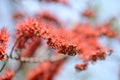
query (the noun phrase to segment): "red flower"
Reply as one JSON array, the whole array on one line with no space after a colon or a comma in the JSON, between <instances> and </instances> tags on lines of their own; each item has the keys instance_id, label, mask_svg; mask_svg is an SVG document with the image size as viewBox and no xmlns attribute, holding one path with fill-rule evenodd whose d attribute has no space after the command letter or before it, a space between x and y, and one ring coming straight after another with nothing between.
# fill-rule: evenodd
<instances>
[{"instance_id":1,"label":"red flower","mask_svg":"<svg viewBox=\"0 0 120 80\"><path fill-rule=\"evenodd\" d=\"M0 60L4 59L4 57L6 53L6 48L8 43L9 35L6 29L7 28L2 28L0 31Z\"/></svg>"},{"instance_id":2,"label":"red flower","mask_svg":"<svg viewBox=\"0 0 120 80\"><path fill-rule=\"evenodd\" d=\"M116 33L114 32L115 31L110 28L110 24L106 24L108 23L101 25L100 24L97 28L96 26L96 30L99 32L99 36L104 35L109 37L112 38L116 36Z\"/></svg>"},{"instance_id":3,"label":"red flower","mask_svg":"<svg viewBox=\"0 0 120 80\"><path fill-rule=\"evenodd\" d=\"M75 67L76 69L81 71L86 69L88 64L84 63L80 63L79 65L78 63Z\"/></svg>"},{"instance_id":4,"label":"red flower","mask_svg":"<svg viewBox=\"0 0 120 80\"><path fill-rule=\"evenodd\" d=\"M85 10L82 14L82 16L84 16L88 18L90 18L94 16L94 11L93 10L88 8L88 9Z\"/></svg>"},{"instance_id":5,"label":"red flower","mask_svg":"<svg viewBox=\"0 0 120 80\"><path fill-rule=\"evenodd\" d=\"M75 45L73 45L72 41L68 41L67 39L68 37L69 39L71 35L67 37L66 32L66 31L69 32L69 31L63 29L59 29L49 26L51 25L46 25L40 24L42 23L37 20L33 19L29 19L27 20L23 23L19 24L17 24L16 29L17 29L17 33L16 36L18 37L22 35L22 36L18 42L17 47L17 48L21 48L20 49L24 47L26 42L29 41L27 40L33 37L41 37L45 39L46 41L47 39L47 44L51 47L57 50L62 53L70 55L72 55L76 54L75 49ZM63 33L61 32L64 31ZM63 36L66 35L65 37ZM65 38L66 36L67 38ZM22 46L21 44L22 42ZM63 34L64 33L66 34Z\"/></svg>"},{"instance_id":6,"label":"red flower","mask_svg":"<svg viewBox=\"0 0 120 80\"><path fill-rule=\"evenodd\" d=\"M16 35L15 36L16 36L16 40L15 41L17 41L17 45L16 45L16 51L17 49L21 49L25 47L25 44L30 39L34 37L38 37L38 36L41 36L39 35L39 30L41 25L42 25L36 20L35 19L28 19L24 21L23 23L20 23L16 25L15 29L16 28ZM20 39L19 39L20 38ZM19 40L18 39L19 39Z\"/></svg>"},{"instance_id":7,"label":"red flower","mask_svg":"<svg viewBox=\"0 0 120 80\"><path fill-rule=\"evenodd\" d=\"M29 71L27 75L26 80L53 80L54 76L55 74L56 76L56 74L59 70L62 65L66 59L65 58L57 61L52 62L48 61L40 63L37 67Z\"/></svg>"},{"instance_id":8,"label":"red flower","mask_svg":"<svg viewBox=\"0 0 120 80\"><path fill-rule=\"evenodd\" d=\"M24 49L21 50L20 55L20 56L25 57L29 57L33 56L33 55L38 47L40 46L41 42L42 41L38 38L33 37L35 38L30 39L26 44Z\"/></svg>"},{"instance_id":9,"label":"red flower","mask_svg":"<svg viewBox=\"0 0 120 80\"><path fill-rule=\"evenodd\" d=\"M12 70L7 70L1 77L0 75L0 80L11 80L14 75L14 71Z\"/></svg>"},{"instance_id":10,"label":"red flower","mask_svg":"<svg viewBox=\"0 0 120 80\"><path fill-rule=\"evenodd\" d=\"M43 11L36 14L35 16L39 19L44 21L47 22L57 25L57 27L61 27L61 22L58 18L58 17L53 14L49 11L47 10L43 10Z\"/></svg>"},{"instance_id":11,"label":"red flower","mask_svg":"<svg viewBox=\"0 0 120 80\"><path fill-rule=\"evenodd\" d=\"M25 14L22 12L19 11L14 13L13 12L12 19L18 22L19 21L23 20L25 18Z\"/></svg>"},{"instance_id":12,"label":"red flower","mask_svg":"<svg viewBox=\"0 0 120 80\"><path fill-rule=\"evenodd\" d=\"M16 31L16 36L19 35L17 36L21 36L21 35L27 38L37 35L39 32L40 26L42 26L41 23L40 24L37 20L33 19L28 19L26 20L22 23L17 24L16 27L15 26L17 33Z\"/></svg>"},{"instance_id":13,"label":"red flower","mask_svg":"<svg viewBox=\"0 0 120 80\"><path fill-rule=\"evenodd\" d=\"M49 46L54 49L58 51L58 53L66 54L72 56L76 55L76 54L85 62L91 61L94 62L98 60L99 59L105 59L107 53L105 49L101 46L97 40L97 38L101 35L101 31L99 31L95 28L93 28L88 24L82 24L75 26L76 27L72 30L68 30L61 28L56 28L49 25L45 25L41 22L37 20L33 19L28 19L28 20L20 24L18 24L17 29L17 35L22 34L23 37L20 39L24 39L18 44L23 43L24 46L26 41L27 42L29 38L35 37L42 38L46 40L48 45ZM107 32L107 29L106 30Z\"/></svg>"}]
</instances>

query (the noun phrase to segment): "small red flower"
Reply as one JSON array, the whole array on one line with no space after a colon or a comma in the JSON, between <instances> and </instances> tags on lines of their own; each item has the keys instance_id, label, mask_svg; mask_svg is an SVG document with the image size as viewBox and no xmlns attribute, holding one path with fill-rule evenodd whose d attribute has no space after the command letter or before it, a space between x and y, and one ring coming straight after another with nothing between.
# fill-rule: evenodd
<instances>
[{"instance_id":1,"label":"small red flower","mask_svg":"<svg viewBox=\"0 0 120 80\"><path fill-rule=\"evenodd\" d=\"M94 11L93 10L88 8L88 9L85 10L82 14L82 16L84 16L88 18L90 18L94 16Z\"/></svg>"},{"instance_id":2,"label":"small red flower","mask_svg":"<svg viewBox=\"0 0 120 80\"><path fill-rule=\"evenodd\" d=\"M19 11L14 13L13 12L12 19L18 22L19 21L23 20L25 18L25 14L22 12Z\"/></svg>"},{"instance_id":3,"label":"small red flower","mask_svg":"<svg viewBox=\"0 0 120 80\"><path fill-rule=\"evenodd\" d=\"M35 16L39 19L43 21L51 23L57 25L57 27L61 27L61 22L58 18L58 17L53 14L49 11L47 10L43 10L43 11L36 14Z\"/></svg>"},{"instance_id":4,"label":"small red flower","mask_svg":"<svg viewBox=\"0 0 120 80\"><path fill-rule=\"evenodd\" d=\"M80 71L86 70L88 64L86 63L79 63L81 64L76 64L75 68Z\"/></svg>"}]
</instances>

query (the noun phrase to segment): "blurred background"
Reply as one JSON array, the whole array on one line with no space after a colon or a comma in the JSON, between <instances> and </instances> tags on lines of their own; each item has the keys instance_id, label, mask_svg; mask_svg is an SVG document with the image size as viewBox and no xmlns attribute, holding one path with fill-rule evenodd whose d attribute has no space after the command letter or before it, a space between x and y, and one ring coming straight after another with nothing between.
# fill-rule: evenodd
<instances>
[{"instance_id":1,"label":"blurred background","mask_svg":"<svg viewBox=\"0 0 120 80\"><path fill-rule=\"evenodd\" d=\"M7 27L7 28L11 34L12 37L10 42L8 46L9 46L8 51L8 55L12 45L14 34L14 30L15 24L29 17L36 17L37 15L41 15L45 14L47 15L52 14L50 15L55 17L55 19L53 19L57 22L52 24L63 27L69 29L71 29L73 25L75 25L79 23L83 23L84 22L89 23L93 25L98 23L101 24L106 22L112 19L112 26L111 26L119 35L120 27L120 1L118 0L57 0L48 0L48 3L47 0L0 0L0 27ZM71 57L65 62L63 67L61 71L54 77L54 80L120 80L120 38L114 39L109 39L105 37L102 37L97 40L102 44L102 45L108 48L113 48L113 53L112 55L107 57L106 60L102 61L98 61L97 63L89 65L87 70L80 72L78 71L74 68L75 64L79 63L79 61L77 57ZM94 16L91 17L92 14L85 17L83 16L83 12L88 9L93 10L93 12ZM24 78L22 77L16 80L21 80ZM24 76L22 74L22 72L20 76ZM10 62L9 64L11 66L12 66Z\"/></svg>"}]
</instances>

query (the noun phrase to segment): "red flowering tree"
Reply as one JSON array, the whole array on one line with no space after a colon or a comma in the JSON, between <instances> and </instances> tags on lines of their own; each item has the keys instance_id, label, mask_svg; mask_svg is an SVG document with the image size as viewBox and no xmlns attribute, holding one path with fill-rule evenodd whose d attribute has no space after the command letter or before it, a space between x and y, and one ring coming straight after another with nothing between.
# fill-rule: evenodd
<instances>
[{"instance_id":1,"label":"red flowering tree","mask_svg":"<svg viewBox=\"0 0 120 80\"><path fill-rule=\"evenodd\" d=\"M14 35L14 39L12 49L11 48L9 55L6 50L8 49L7 47L9 39L10 36L11 38L10 32L9 34L6 28L4 28L0 29L0 60L3 61L3 64L0 71L2 71L5 69L4 73L0 76L0 80L9 80L16 79L20 78L16 76L16 74L20 75L19 71L25 73L24 79L27 80L53 80L56 75L61 69L62 65L69 59L69 56L76 57L83 61L75 65L75 69L79 71L82 71L87 69L89 64L93 63L99 60L105 60L107 56L111 54L113 51L113 49L109 49L104 47L103 45L99 43L98 38L105 36L109 38L117 38L117 33L111 27L112 22L110 19L109 21L102 24L97 24L95 20L94 25L91 23L91 19L96 17L94 10L90 7L91 8L86 8L81 14L82 18L86 18L87 20L86 22L76 23L75 25L71 25L72 27L71 29L67 29L64 27L61 19L53 14L48 10L43 10L40 12L36 13L31 17L26 15L24 11L18 11L16 12L11 15L14 22L15 21L16 22ZM68 1L66 0L38 0L38 3L44 2L48 4L52 2L64 5L68 7L71 7ZM7 71L6 68L4 68L8 65L6 63L11 59L17 61L17 64L14 65L17 66L13 69L11 66ZM23 2L21 1L20 1L14 0L13 3ZM44 54L41 49L44 49L46 49L45 50ZM33 66L30 66L26 63L32 64ZM35 67L34 67L33 63L36 63ZM39 51L39 48L41 48L40 50L42 51ZM39 52L37 52L38 49Z\"/></svg>"}]
</instances>

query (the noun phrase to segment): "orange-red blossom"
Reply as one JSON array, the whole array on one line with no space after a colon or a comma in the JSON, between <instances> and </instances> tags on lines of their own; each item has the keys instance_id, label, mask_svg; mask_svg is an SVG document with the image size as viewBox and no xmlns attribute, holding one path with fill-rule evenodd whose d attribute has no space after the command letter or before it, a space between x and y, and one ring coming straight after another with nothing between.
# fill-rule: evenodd
<instances>
[{"instance_id":1,"label":"orange-red blossom","mask_svg":"<svg viewBox=\"0 0 120 80\"><path fill-rule=\"evenodd\" d=\"M103 35L105 35L109 37L114 37L115 33L109 28L111 27L107 27L107 30L106 27L100 27L99 29L97 28L93 28L88 24L81 24L74 27L74 29L70 30L69 30L62 28L56 28L52 26L47 24L43 24L40 20L32 19L28 19L24 22L19 24L17 24L16 28L17 32L17 36L22 35L23 35L23 41L24 39L27 40L29 38L33 37L37 37L42 38L46 40L48 45L49 46L54 49L58 51L58 53L61 53L67 55L73 56L77 54L84 62L92 61L93 62L97 61L99 59L105 59L106 55L107 55L107 51L101 46L97 40L97 38Z\"/></svg>"},{"instance_id":2,"label":"orange-red blossom","mask_svg":"<svg viewBox=\"0 0 120 80\"><path fill-rule=\"evenodd\" d=\"M3 60L5 57L7 44L8 44L9 35L6 29L7 28L4 28L0 29L0 60Z\"/></svg>"}]
</instances>

